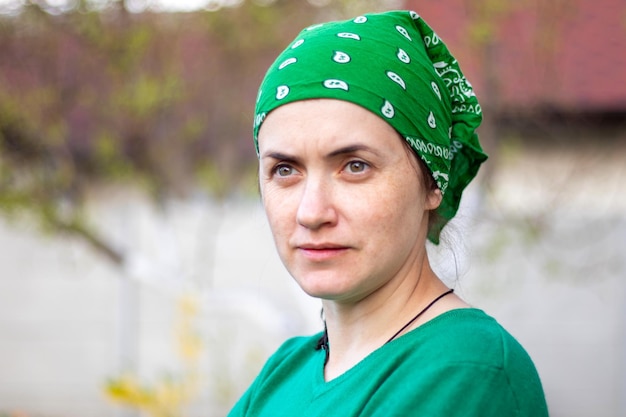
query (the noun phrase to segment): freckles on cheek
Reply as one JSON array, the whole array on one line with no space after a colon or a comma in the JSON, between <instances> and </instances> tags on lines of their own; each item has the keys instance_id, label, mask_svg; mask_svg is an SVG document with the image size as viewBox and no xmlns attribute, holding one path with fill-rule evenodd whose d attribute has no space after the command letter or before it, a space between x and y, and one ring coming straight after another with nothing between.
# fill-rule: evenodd
<instances>
[{"instance_id":1,"label":"freckles on cheek","mask_svg":"<svg viewBox=\"0 0 626 417\"><path fill-rule=\"evenodd\" d=\"M262 199L265 212L267 218L272 232L275 238L278 238L286 233L287 231L295 221L295 211L290 208L289 200L280 195L280 193L270 190L265 190Z\"/></svg>"},{"instance_id":2,"label":"freckles on cheek","mask_svg":"<svg viewBox=\"0 0 626 417\"><path fill-rule=\"evenodd\" d=\"M408 198L407 190L391 186L385 190L381 190L370 197L363 206L364 208L361 212L360 219L370 227L376 230L383 235L387 235L391 232L397 233L406 228L410 228L417 214L416 204Z\"/></svg>"}]
</instances>

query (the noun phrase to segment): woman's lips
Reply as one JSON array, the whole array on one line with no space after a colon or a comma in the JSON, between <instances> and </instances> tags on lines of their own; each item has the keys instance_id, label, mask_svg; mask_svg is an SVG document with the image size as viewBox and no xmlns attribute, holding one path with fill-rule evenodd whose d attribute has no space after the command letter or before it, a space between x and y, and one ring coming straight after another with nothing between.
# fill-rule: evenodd
<instances>
[{"instance_id":1,"label":"woman's lips","mask_svg":"<svg viewBox=\"0 0 626 417\"><path fill-rule=\"evenodd\" d=\"M318 261L316 262L331 260L340 256L346 253L350 248L345 246L335 245L303 245L297 247L299 252L303 254L306 259L313 261Z\"/></svg>"}]
</instances>

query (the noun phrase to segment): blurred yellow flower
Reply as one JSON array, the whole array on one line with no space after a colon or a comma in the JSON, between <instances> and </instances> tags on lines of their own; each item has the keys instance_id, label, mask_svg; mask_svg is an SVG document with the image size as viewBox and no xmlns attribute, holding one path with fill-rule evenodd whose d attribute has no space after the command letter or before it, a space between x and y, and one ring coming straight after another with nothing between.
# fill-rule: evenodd
<instances>
[{"instance_id":1,"label":"blurred yellow flower","mask_svg":"<svg viewBox=\"0 0 626 417\"><path fill-rule=\"evenodd\" d=\"M181 297L178 301L178 308L180 312L184 316L197 316L200 311L200 304L199 300L197 296L193 294L186 294Z\"/></svg>"},{"instance_id":2,"label":"blurred yellow flower","mask_svg":"<svg viewBox=\"0 0 626 417\"><path fill-rule=\"evenodd\" d=\"M135 408L144 412L153 417L183 417L183 407L190 402L197 393L199 383L198 370L198 362L204 349L204 344L202 338L195 328L195 323L200 312L200 304L197 296L189 293L177 299L177 321L173 335L175 336L178 354L184 365L184 371L175 378L171 376L163 377L151 384L142 385L136 376L129 374L125 374L109 380L105 387L106 394L114 402Z\"/></svg>"}]
</instances>

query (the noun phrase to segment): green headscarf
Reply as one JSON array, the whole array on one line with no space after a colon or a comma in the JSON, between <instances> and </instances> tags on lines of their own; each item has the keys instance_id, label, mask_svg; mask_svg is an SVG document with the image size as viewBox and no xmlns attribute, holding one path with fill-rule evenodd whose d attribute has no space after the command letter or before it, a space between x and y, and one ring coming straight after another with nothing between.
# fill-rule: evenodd
<instances>
[{"instance_id":1,"label":"green headscarf","mask_svg":"<svg viewBox=\"0 0 626 417\"><path fill-rule=\"evenodd\" d=\"M351 20L325 23L307 28L282 52L266 74L259 91L255 112L254 141L258 153L258 135L259 129L268 113L279 106L295 101L318 98L340 99L357 104L379 116L393 127L406 141L427 166L443 195L442 203L437 211L442 220L430 227L428 239L438 244L441 229L457 212L463 190L476 174L480 165L487 157L483 152L475 132L482 119L481 109L471 86L462 73L456 61L442 41L416 12L394 11L384 13L363 15Z\"/></svg>"}]
</instances>

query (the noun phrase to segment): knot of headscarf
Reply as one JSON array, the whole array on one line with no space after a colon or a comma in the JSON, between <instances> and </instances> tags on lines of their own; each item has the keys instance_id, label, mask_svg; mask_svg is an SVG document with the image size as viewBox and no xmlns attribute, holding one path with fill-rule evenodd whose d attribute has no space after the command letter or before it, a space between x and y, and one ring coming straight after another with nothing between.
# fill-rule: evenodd
<instances>
[{"instance_id":1,"label":"knot of headscarf","mask_svg":"<svg viewBox=\"0 0 626 417\"><path fill-rule=\"evenodd\" d=\"M305 28L279 56L269 69L261 85L257 100L254 125L254 141L258 153L258 132L267 114L277 107L295 101L319 98L328 98L348 101L364 107L387 122L405 139L416 154L423 160L443 195L442 203L437 211L441 220L430 227L428 239L438 244L441 229L457 212L463 190L475 176L481 163L486 160L475 131L482 119L481 109L471 86L462 73L456 60L441 40L416 12L393 11L376 14L367 14L350 20L326 23Z\"/></svg>"}]
</instances>

